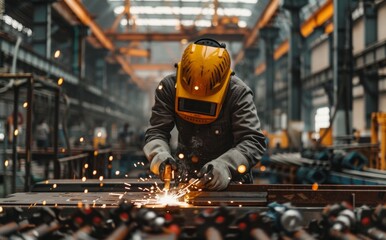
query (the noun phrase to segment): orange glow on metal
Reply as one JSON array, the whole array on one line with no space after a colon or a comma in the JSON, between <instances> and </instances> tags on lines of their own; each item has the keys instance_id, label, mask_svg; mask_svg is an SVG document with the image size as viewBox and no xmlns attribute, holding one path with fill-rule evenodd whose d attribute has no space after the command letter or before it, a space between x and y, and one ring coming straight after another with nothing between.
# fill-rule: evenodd
<instances>
[{"instance_id":1,"label":"orange glow on metal","mask_svg":"<svg viewBox=\"0 0 386 240\"><path fill-rule=\"evenodd\" d=\"M312 184L312 189L313 191L317 191L319 186L318 187L318 182L317 184L316 182Z\"/></svg>"},{"instance_id":2,"label":"orange glow on metal","mask_svg":"<svg viewBox=\"0 0 386 240\"><path fill-rule=\"evenodd\" d=\"M106 36L101 28L95 23L90 15L83 5L79 0L64 0L64 1L67 5L76 15L84 25L89 26L93 33L102 45L106 48L110 50L114 50L114 45Z\"/></svg>"},{"instance_id":3,"label":"orange glow on metal","mask_svg":"<svg viewBox=\"0 0 386 240\"><path fill-rule=\"evenodd\" d=\"M333 16L333 0L329 0L309 17L301 26L301 34L305 37L309 36L314 30L316 28L323 25L326 21L330 20Z\"/></svg>"},{"instance_id":4,"label":"orange glow on metal","mask_svg":"<svg viewBox=\"0 0 386 240\"><path fill-rule=\"evenodd\" d=\"M275 49L274 55L274 59L277 60L279 59L288 52L289 48L289 41L288 39L284 41Z\"/></svg>"}]
</instances>

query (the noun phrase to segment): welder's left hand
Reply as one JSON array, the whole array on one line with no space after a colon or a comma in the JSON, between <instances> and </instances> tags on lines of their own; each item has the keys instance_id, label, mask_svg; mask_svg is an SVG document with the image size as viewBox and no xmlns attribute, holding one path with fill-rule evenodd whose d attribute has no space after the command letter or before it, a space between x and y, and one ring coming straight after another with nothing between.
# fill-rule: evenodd
<instances>
[{"instance_id":1,"label":"welder's left hand","mask_svg":"<svg viewBox=\"0 0 386 240\"><path fill-rule=\"evenodd\" d=\"M197 185L198 187L202 187L209 190L213 190L217 191L225 189L229 185L231 178L231 173L228 167L224 162L219 159L215 160L213 160L204 165L200 171L197 175L200 179L199 183Z\"/></svg>"}]
</instances>

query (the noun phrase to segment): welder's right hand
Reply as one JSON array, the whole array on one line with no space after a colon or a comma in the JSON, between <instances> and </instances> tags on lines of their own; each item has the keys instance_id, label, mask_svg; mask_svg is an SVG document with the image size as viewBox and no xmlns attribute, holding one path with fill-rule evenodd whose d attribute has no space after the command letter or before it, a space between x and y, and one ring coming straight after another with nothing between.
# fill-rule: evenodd
<instances>
[{"instance_id":1,"label":"welder's right hand","mask_svg":"<svg viewBox=\"0 0 386 240\"><path fill-rule=\"evenodd\" d=\"M176 171L178 169L176 160L174 158L170 157L167 158L167 159L162 162L159 166L159 177L163 182L165 175L164 177L165 170L167 165L170 165L172 171Z\"/></svg>"}]
</instances>

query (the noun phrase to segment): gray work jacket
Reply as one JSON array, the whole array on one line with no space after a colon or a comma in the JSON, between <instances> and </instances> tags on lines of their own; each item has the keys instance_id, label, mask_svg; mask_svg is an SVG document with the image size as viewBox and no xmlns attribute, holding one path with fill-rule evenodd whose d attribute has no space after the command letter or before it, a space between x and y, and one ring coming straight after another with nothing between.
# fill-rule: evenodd
<instances>
[{"instance_id":1,"label":"gray work jacket","mask_svg":"<svg viewBox=\"0 0 386 240\"><path fill-rule=\"evenodd\" d=\"M146 130L144 151L149 160L161 151L166 151L170 153L170 149L163 149L168 148L172 129L176 126L178 133L178 145L177 150L173 155L189 168L191 173L199 171L203 165L209 161L216 159L220 159L226 162L232 175L232 180L236 181L251 182L250 170L261 158L266 148L265 141L265 137L261 131L260 124L255 105L253 101L253 94L250 88L241 80L237 76L232 76L226 97L219 117L213 123L200 125L191 123L180 118L174 110L176 89L175 88L176 80L175 73L164 78L160 83L155 93L155 103L152 109L152 114L150 120L150 127ZM245 164L246 170L244 174L239 174L238 167ZM179 159L178 156L183 156L183 159Z\"/></svg>"}]
</instances>

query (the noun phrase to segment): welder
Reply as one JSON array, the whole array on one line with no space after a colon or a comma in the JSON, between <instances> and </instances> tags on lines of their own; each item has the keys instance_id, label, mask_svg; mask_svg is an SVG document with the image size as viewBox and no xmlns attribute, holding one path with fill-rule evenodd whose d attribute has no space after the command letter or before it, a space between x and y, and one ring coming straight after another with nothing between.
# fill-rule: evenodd
<instances>
[{"instance_id":1,"label":"welder","mask_svg":"<svg viewBox=\"0 0 386 240\"><path fill-rule=\"evenodd\" d=\"M188 45L184 51L181 60L176 66L176 73L167 76L161 80L155 91L155 101L150 119L150 125L145 134L145 141L144 152L150 163L150 170L169 185L171 180L170 172L174 172L174 180L180 183L195 179L200 179L199 186L207 190L221 190L226 189L230 182L253 183L251 170L261 158L266 148L264 136L260 128L260 124L253 98L253 91L231 70L231 59L225 45L213 39L203 38ZM171 132L175 126L178 132L178 145L176 151L171 151L170 144Z\"/></svg>"}]
</instances>

